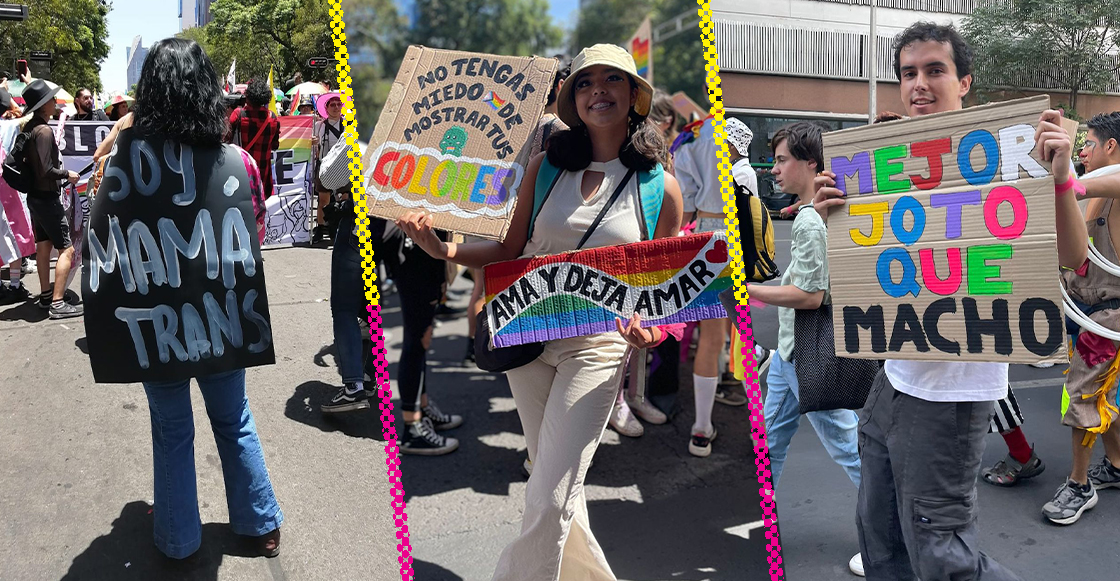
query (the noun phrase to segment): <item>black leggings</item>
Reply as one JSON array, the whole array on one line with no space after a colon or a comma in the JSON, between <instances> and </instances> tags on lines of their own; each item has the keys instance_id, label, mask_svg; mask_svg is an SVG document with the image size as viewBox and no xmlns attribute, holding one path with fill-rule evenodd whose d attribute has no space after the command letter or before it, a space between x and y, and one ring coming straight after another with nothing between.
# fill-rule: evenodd
<instances>
[{"instance_id":1,"label":"black leggings","mask_svg":"<svg viewBox=\"0 0 1120 581\"><path fill-rule=\"evenodd\" d=\"M403 343L397 373L401 410L408 412L420 411L421 394L426 393L426 348L423 343L425 335L433 323L436 310L444 292L446 282L445 262L433 259L417 246L405 252L406 258L403 264L393 270L393 280L397 287L403 318Z\"/></svg>"}]
</instances>

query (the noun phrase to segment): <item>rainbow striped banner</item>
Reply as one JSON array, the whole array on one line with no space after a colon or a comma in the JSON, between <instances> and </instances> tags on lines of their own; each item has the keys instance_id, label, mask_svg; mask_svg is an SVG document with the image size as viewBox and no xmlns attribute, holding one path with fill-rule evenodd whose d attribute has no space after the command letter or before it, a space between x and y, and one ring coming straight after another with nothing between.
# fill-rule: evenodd
<instances>
[{"instance_id":1,"label":"rainbow striped banner","mask_svg":"<svg viewBox=\"0 0 1120 581\"><path fill-rule=\"evenodd\" d=\"M294 163L310 161L311 156L314 116L284 116L279 118L280 125L279 142L278 150L291 150L293 154L291 160Z\"/></svg>"},{"instance_id":2,"label":"rainbow striped banner","mask_svg":"<svg viewBox=\"0 0 1120 581\"><path fill-rule=\"evenodd\" d=\"M651 50L652 46L652 27L650 19L647 17L642 23L634 34L629 40L626 46L634 59L638 75L644 78L653 85L653 71Z\"/></svg>"},{"instance_id":3,"label":"rainbow striped banner","mask_svg":"<svg viewBox=\"0 0 1120 581\"><path fill-rule=\"evenodd\" d=\"M494 348L616 331L615 317L625 320L638 312L645 326L727 317L717 295L733 285L731 264L725 231L699 234L490 264L485 267L486 309Z\"/></svg>"}]
</instances>

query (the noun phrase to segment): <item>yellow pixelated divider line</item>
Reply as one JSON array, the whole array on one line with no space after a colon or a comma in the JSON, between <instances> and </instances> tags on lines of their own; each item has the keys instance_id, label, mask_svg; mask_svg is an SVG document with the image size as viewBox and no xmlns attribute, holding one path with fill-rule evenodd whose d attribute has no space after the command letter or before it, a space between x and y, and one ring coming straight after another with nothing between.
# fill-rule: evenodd
<instances>
[{"instance_id":1,"label":"yellow pixelated divider line","mask_svg":"<svg viewBox=\"0 0 1120 581\"><path fill-rule=\"evenodd\" d=\"M750 401L750 418L754 440L758 443L755 448L759 492L764 524L766 530L769 570L772 581L784 579L779 536L774 508L773 491L769 461L757 366L753 356L754 342L751 338L749 308L743 257L728 147L724 129L724 114L720 84L718 58L709 0L698 0L701 36L704 45L709 99L712 104L710 112L713 117L714 137L719 159L718 164L729 248L738 311L737 328L745 339L742 343L745 360L750 362L745 375L748 383L747 394Z\"/></svg>"},{"instance_id":2,"label":"yellow pixelated divider line","mask_svg":"<svg viewBox=\"0 0 1120 581\"><path fill-rule=\"evenodd\" d=\"M391 486L392 506L399 558L401 581L411 581L414 577L400 465L399 451L388 376L379 304L379 294L376 284L376 270L371 243L360 150L357 146L357 133L347 49L342 7L339 0L330 0L331 25L336 52L338 79L343 106L344 137L348 143L352 186L351 194L354 204L362 262L365 293L368 303L369 322L375 366L375 381L381 402L380 407L387 458L386 463Z\"/></svg>"}]
</instances>

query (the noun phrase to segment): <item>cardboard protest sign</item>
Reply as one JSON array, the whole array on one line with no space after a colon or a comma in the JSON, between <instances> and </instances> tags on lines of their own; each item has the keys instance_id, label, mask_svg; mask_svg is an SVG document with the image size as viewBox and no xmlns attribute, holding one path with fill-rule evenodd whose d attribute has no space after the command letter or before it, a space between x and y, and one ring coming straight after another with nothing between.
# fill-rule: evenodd
<instances>
[{"instance_id":1,"label":"cardboard protest sign","mask_svg":"<svg viewBox=\"0 0 1120 581\"><path fill-rule=\"evenodd\" d=\"M671 96L676 111L688 122L704 118L709 114L687 95L684 91L679 91Z\"/></svg>"},{"instance_id":2,"label":"cardboard protest sign","mask_svg":"<svg viewBox=\"0 0 1120 581\"><path fill-rule=\"evenodd\" d=\"M713 232L497 263L485 266L486 309L494 346L501 347L616 331L615 317L627 320L635 313L640 314L644 326L649 326L727 317L717 295L732 285L732 272L725 232Z\"/></svg>"},{"instance_id":3,"label":"cardboard protest sign","mask_svg":"<svg viewBox=\"0 0 1120 581\"><path fill-rule=\"evenodd\" d=\"M313 176L315 171L311 141L314 129L314 116L284 116L280 118L279 147L273 154L272 168L276 192L265 203L266 221L264 247L269 248L310 242L311 237L309 228L312 196L314 192Z\"/></svg>"},{"instance_id":4,"label":"cardboard protest sign","mask_svg":"<svg viewBox=\"0 0 1120 581\"><path fill-rule=\"evenodd\" d=\"M156 137L139 139L130 128L120 133L95 199L86 238L82 275L86 333L94 377L98 382L115 383L182 379L275 362L265 281L247 173L239 155L229 147L193 148Z\"/></svg>"},{"instance_id":5,"label":"cardboard protest sign","mask_svg":"<svg viewBox=\"0 0 1120 581\"><path fill-rule=\"evenodd\" d=\"M533 136L542 113L556 66L555 59L510 57L441 50L413 46L408 49L380 117L363 161L370 214L392 220L407 212L421 210L434 213L435 228L499 240L504 239L511 220L518 187L523 179Z\"/></svg>"},{"instance_id":6,"label":"cardboard protest sign","mask_svg":"<svg viewBox=\"0 0 1120 581\"><path fill-rule=\"evenodd\" d=\"M1050 99L1043 96L824 134L824 165L837 175L837 187L847 193L847 203L829 217L829 259L837 355L848 357L1022 363L1066 361L1063 303L1061 297L1055 233L1054 180L1035 146L1034 130Z\"/></svg>"}]
</instances>

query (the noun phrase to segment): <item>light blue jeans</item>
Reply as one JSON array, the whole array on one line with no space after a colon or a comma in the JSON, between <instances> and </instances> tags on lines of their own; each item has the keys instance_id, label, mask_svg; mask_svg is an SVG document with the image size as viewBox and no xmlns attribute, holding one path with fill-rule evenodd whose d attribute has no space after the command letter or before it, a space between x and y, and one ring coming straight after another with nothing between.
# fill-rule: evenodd
<instances>
[{"instance_id":1,"label":"light blue jeans","mask_svg":"<svg viewBox=\"0 0 1120 581\"><path fill-rule=\"evenodd\" d=\"M801 415L799 411L798 384L794 363L783 360L775 351L767 378L767 392L764 404L764 413L766 424L766 432L773 486L776 492L791 440L799 428ZM858 415L852 410L815 411L806 414L822 443L835 462L841 466L858 489L860 484L861 463L858 451Z\"/></svg>"},{"instance_id":2,"label":"light blue jeans","mask_svg":"<svg viewBox=\"0 0 1120 581\"><path fill-rule=\"evenodd\" d=\"M194 450L194 423L189 380L164 382L145 382L144 387L148 398L152 425L154 472L154 538L158 549L171 558L183 559L197 551L201 543L201 523L198 506ZM222 464L231 529L238 535L261 536L278 528L284 519L273 491L253 417L246 398L244 368L230 372L196 378L203 396Z\"/></svg>"}]
</instances>

